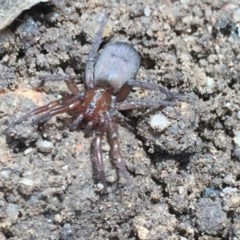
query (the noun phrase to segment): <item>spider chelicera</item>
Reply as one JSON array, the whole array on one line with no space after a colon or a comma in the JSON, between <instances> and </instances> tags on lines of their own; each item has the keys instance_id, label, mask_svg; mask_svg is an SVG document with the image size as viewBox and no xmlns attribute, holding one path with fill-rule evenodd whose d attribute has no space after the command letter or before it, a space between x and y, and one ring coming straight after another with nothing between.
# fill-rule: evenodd
<instances>
[{"instance_id":1,"label":"spider chelicera","mask_svg":"<svg viewBox=\"0 0 240 240\"><path fill-rule=\"evenodd\" d=\"M107 19L105 16L101 21L99 29L91 47L86 65L85 74L85 92L81 93L71 76L64 79L68 88L71 93L66 97L49 103L30 112L18 119L15 123L20 123L30 117L40 114L33 122L35 124L42 124L54 116L63 113L71 113L76 117L70 125L70 129L82 128L86 136L94 135L91 145L90 152L90 157L93 169L94 179L102 183L104 192L107 190L107 183L104 171L103 159L101 146L103 137L105 133L110 147L110 158L113 165L116 168L119 181L122 177L124 182L128 175L124 162L121 157L121 153L118 140L119 136L118 131L118 127L114 115L115 111L122 111L140 108L153 108L176 105L176 100L180 100L181 96L177 96L166 89L156 84L147 82L137 81L135 79L140 66L140 58L138 53L130 44L123 42L115 42L109 43L99 52L99 48L102 41L102 33ZM166 99L152 100L135 100L127 101L126 99L132 87L139 87L164 93L167 97ZM62 80L60 78L54 80Z\"/></svg>"}]
</instances>

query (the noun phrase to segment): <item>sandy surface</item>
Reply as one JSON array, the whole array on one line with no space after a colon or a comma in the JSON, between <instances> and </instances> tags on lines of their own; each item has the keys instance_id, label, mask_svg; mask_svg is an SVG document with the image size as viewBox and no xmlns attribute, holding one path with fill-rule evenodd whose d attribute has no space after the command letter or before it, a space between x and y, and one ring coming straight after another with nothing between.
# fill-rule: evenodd
<instances>
[{"instance_id":1,"label":"sandy surface","mask_svg":"<svg viewBox=\"0 0 240 240\"><path fill-rule=\"evenodd\" d=\"M240 94L239 80L240 58L240 6L237 1L227 5L222 1L199 0L171 1L127 1L60 1L42 3L25 12L0 34L0 190L0 239L109 239L113 240L128 239L136 240L179 239L240 239ZM124 113L123 118L125 122L119 127L122 155L130 175L131 184L128 190L117 188L115 172L110 164L108 155L109 147L105 139L103 146L106 173L109 184L107 197L101 197L98 192L98 186L93 184L91 164L89 160L89 149L92 138L84 138L83 133L79 131L69 131L68 126L71 122L71 117L66 114L53 118L42 126L32 126L30 120L15 126L9 126L10 122L30 110L54 100L67 90L64 82L48 82L41 91L34 90L39 83L40 76L58 73L63 74L68 65L75 70L78 87L83 90L83 75L86 59L104 8L110 13L104 34L105 42L118 40L130 42L141 54L141 66L137 79L160 84L187 97L190 102L182 102L178 106L150 111L146 109ZM143 99L164 97L158 93L134 89L129 97ZM155 124L154 119L164 120L160 126Z\"/></svg>"}]
</instances>

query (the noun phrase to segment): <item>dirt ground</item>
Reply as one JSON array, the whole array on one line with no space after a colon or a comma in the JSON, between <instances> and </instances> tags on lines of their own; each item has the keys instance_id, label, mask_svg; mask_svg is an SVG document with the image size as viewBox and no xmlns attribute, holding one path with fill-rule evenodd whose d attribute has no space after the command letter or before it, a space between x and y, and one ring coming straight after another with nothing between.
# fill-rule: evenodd
<instances>
[{"instance_id":1,"label":"dirt ground","mask_svg":"<svg viewBox=\"0 0 240 240\"><path fill-rule=\"evenodd\" d=\"M216 239L240 239L240 89L239 80L240 58L240 4L237 0L227 4L220 0L189 0L173 1L169 0L105 1L98 0L82 1L66 1L60 0L39 4L21 14L13 23L0 33L0 191L0 239L59 239L63 240L80 239L142 240L189 239L211 240ZM99 20L105 9L110 14L104 33L104 42L119 40L131 43L138 51L141 56L141 67L136 79L157 83L183 95L187 99L176 106L159 109L147 109L124 112L119 129L122 155L130 175L130 184L126 189L117 187L116 173L110 163L108 153L109 147L105 139L103 146L105 169L108 182L108 197L99 195L99 185L95 185L92 178L92 170L89 154L91 138L84 138L82 131L70 131L68 126L71 122L71 116L64 114L53 118L41 126L32 125L30 120L14 126L10 126L11 122L31 110L57 98L67 91L64 82L47 82L41 91L35 90L41 76L56 74L64 74L66 68L70 66L75 70L78 87L83 90L83 74L88 53L99 25ZM160 93L134 88L129 97L141 99L164 98Z\"/></svg>"}]
</instances>

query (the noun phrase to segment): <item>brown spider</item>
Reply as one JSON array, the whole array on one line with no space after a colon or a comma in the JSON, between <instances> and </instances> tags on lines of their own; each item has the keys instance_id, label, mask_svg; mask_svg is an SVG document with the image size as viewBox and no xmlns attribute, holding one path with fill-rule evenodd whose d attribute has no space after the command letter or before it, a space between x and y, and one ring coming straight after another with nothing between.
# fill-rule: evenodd
<instances>
[{"instance_id":1,"label":"brown spider","mask_svg":"<svg viewBox=\"0 0 240 240\"><path fill-rule=\"evenodd\" d=\"M155 84L151 83L136 81L135 78L140 66L140 58L138 53L130 44L123 42L113 42L108 44L98 53L99 47L102 41L102 34L106 20L105 16L100 24L100 28L96 35L95 40L92 45L86 65L85 74L85 92L80 94L79 90L72 77L64 79L71 93L68 97L57 100L36 109L18 119L15 123L20 123L30 117L40 114L42 114L33 121L34 124L40 124L45 122L55 115L62 113L73 113L76 118L70 125L70 129L75 129L80 125L84 131L86 137L95 134L91 144L90 157L92 164L93 172L96 176L95 180L100 181L103 185L106 193L107 185L104 170L101 145L103 136L106 133L109 144L111 148L110 153L110 158L113 165L116 169L118 174L118 180L122 176L124 182L128 174L124 163L121 157L120 148L118 140L119 135L116 120L113 112L118 111L149 107L154 107L167 106L177 104L172 99L180 100L181 96L176 96L168 90ZM141 100L127 101L125 100L133 86L153 90L158 90L169 97L165 99L155 101L151 100Z\"/></svg>"}]
</instances>

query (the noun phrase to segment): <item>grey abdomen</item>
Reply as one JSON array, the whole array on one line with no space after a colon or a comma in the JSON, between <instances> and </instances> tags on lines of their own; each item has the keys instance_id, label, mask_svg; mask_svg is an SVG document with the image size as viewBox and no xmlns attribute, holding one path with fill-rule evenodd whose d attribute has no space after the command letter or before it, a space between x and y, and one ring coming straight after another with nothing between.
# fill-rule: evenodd
<instances>
[{"instance_id":1,"label":"grey abdomen","mask_svg":"<svg viewBox=\"0 0 240 240\"><path fill-rule=\"evenodd\" d=\"M135 79L137 73L140 66L140 58L138 53L130 44L122 42L115 42L107 45L100 53L97 60L95 65L94 76L95 84L97 87L101 87L106 89L110 89L111 94L117 94L121 89L124 84L129 80Z\"/></svg>"}]
</instances>

